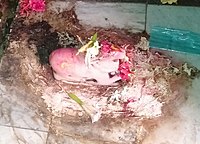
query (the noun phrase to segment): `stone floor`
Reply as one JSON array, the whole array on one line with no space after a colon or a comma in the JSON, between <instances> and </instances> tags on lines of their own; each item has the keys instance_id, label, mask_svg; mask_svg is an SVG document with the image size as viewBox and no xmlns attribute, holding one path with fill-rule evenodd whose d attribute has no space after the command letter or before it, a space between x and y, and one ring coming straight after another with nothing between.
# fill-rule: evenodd
<instances>
[{"instance_id":1,"label":"stone floor","mask_svg":"<svg viewBox=\"0 0 200 144\"><path fill-rule=\"evenodd\" d=\"M32 96L28 93L22 90L18 90L19 88L15 86L11 86L7 87L2 84L0 84L0 143L3 144L59 144L73 144L92 143L96 143L85 140L81 140L81 138L76 138L69 135L64 135L60 136L59 131L56 131L55 126L55 124L53 128L52 120L53 122L54 120L50 113L49 115L45 115L40 111L38 109L35 105L31 103L31 99L27 98Z\"/></svg>"}]
</instances>

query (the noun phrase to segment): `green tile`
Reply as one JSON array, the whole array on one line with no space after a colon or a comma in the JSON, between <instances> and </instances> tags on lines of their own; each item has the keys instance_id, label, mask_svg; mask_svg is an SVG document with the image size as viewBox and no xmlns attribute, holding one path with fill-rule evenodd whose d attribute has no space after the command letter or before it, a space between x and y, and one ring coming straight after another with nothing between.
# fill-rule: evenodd
<instances>
[{"instance_id":1,"label":"green tile","mask_svg":"<svg viewBox=\"0 0 200 144\"><path fill-rule=\"evenodd\" d=\"M147 32L150 32L150 30L153 26L157 26L164 27L180 29L184 30L188 30L194 32L200 33L200 17L199 19L200 13L200 7L184 7L178 6L154 5L148 5L147 12Z\"/></svg>"}]
</instances>

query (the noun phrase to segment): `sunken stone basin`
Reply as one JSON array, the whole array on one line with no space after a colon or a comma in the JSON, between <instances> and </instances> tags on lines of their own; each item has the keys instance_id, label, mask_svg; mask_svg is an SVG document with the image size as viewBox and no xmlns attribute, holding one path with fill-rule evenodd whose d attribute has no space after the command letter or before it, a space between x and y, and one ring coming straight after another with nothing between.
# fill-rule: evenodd
<instances>
[{"instance_id":1,"label":"sunken stone basin","mask_svg":"<svg viewBox=\"0 0 200 144\"><path fill-rule=\"evenodd\" d=\"M188 66L181 61L171 61L170 58L161 53L150 51L144 37L148 38L147 34L141 33L137 33L133 30L129 31L118 26L108 28L105 24L102 28L98 25L88 26L88 23L84 24L81 20L80 14L81 8L87 6L83 2L72 3L68 3L61 8L62 2L47 1L47 10L43 13L32 13L27 17L16 16L12 28L9 45L2 58L0 71L1 79L1 84L10 95L22 95L18 98L25 102L27 106L37 111L37 115L49 126L50 134L55 133L58 137L69 136L71 142L88 143L120 143L124 144L131 143L137 144L141 143L144 139L156 126L156 124L175 112L177 106L186 100L187 96L186 87L190 86L192 78L196 76L197 69L191 68L190 74L188 71ZM100 40L105 39L111 41L115 44L121 46L125 44L128 45L127 54L131 59L132 64L136 64L132 83L120 82L114 86L72 82L65 82L54 80L53 73L48 61L50 53L54 50L61 47L71 47L80 48L81 44L80 39L84 42L96 32L97 32ZM82 100L93 106L99 105L101 111L101 115L97 121L92 124L91 119L79 105L68 97L65 91L74 93ZM124 87L129 88L126 95L127 99L122 104L112 98L117 93L118 95L124 92ZM134 98L134 100L129 103L129 98ZM141 82L144 82L141 88ZM124 97L120 95L119 99ZM141 96L137 96L140 92ZM147 95L145 98L143 94Z\"/></svg>"}]
</instances>

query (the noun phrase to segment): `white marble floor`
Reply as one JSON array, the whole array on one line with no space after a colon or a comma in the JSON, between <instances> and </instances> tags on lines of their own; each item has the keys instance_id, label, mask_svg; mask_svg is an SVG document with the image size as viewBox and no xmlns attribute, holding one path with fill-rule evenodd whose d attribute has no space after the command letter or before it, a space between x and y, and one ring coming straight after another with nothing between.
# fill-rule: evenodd
<instances>
[{"instance_id":1,"label":"white marble floor","mask_svg":"<svg viewBox=\"0 0 200 144\"><path fill-rule=\"evenodd\" d=\"M11 86L10 88L6 88L4 85L0 84L0 143L3 144L45 144L47 139L48 129L48 122L43 120L42 118L38 116L37 111L38 110L33 107L32 107L26 103L26 97L30 95L23 92L19 92Z\"/></svg>"},{"instance_id":2,"label":"white marble floor","mask_svg":"<svg viewBox=\"0 0 200 144\"><path fill-rule=\"evenodd\" d=\"M25 93L25 91L21 90L19 91L13 86L12 85L8 87L0 83L0 144L83 144L77 139L75 139L69 136L58 136L56 130L52 130L50 129L51 121L51 115L49 114L43 115L43 114L34 104L30 104L33 102L27 97L31 97L29 93Z\"/></svg>"}]
</instances>

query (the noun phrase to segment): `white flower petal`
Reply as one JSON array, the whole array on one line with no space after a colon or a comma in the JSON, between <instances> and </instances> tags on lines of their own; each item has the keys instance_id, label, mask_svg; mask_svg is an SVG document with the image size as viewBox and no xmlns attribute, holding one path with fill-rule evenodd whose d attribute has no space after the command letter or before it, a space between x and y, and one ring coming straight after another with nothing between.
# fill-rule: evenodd
<instances>
[{"instance_id":1,"label":"white flower petal","mask_svg":"<svg viewBox=\"0 0 200 144\"><path fill-rule=\"evenodd\" d=\"M93 123L99 120L101 116L101 111L93 106L85 103L82 105L82 107L85 111L90 117L92 121L92 123Z\"/></svg>"}]
</instances>

